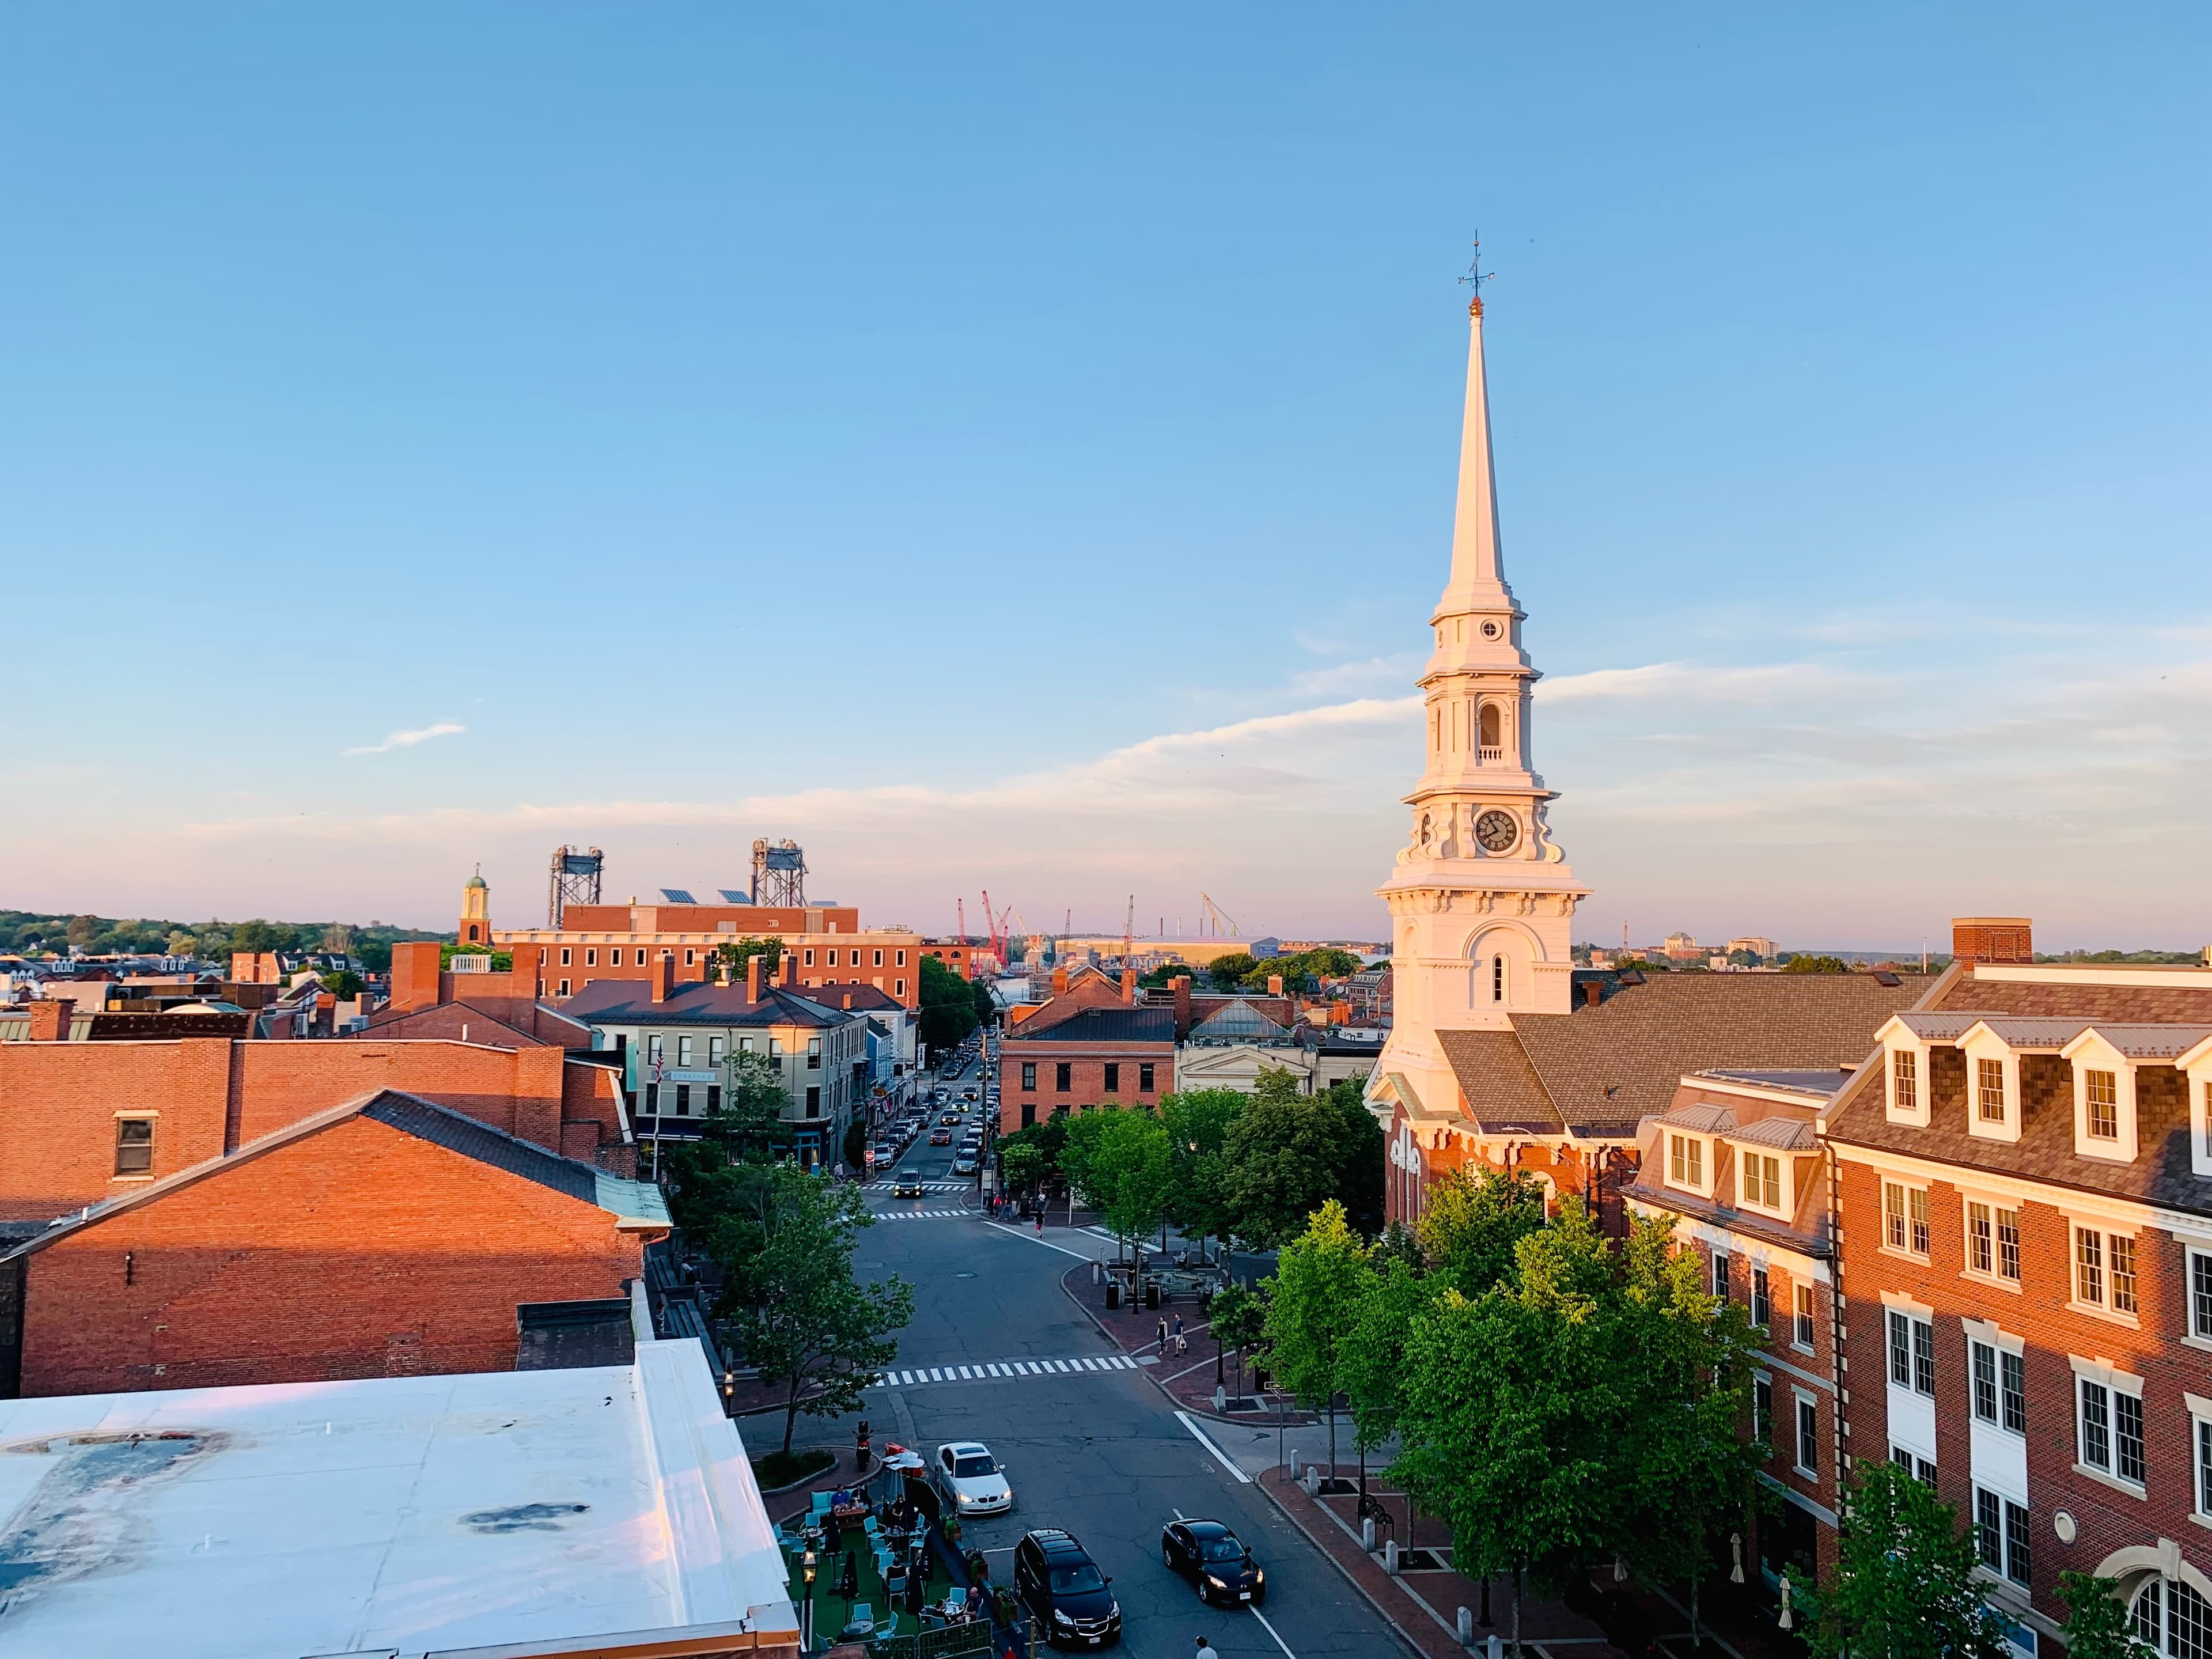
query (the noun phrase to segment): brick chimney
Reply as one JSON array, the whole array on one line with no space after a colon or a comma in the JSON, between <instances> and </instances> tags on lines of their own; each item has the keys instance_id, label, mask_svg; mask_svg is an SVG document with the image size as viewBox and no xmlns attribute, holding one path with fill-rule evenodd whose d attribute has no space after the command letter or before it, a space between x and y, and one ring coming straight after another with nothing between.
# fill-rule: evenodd
<instances>
[{"instance_id":1,"label":"brick chimney","mask_svg":"<svg viewBox=\"0 0 2212 1659\"><path fill-rule=\"evenodd\" d=\"M396 942L392 947L391 976L390 1006L398 1012L437 1006L441 1000L441 946L434 941Z\"/></svg>"},{"instance_id":2,"label":"brick chimney","mask_svg":"<svg viewBox=\"0 0 2212 1659\"><path fill-rule=\"evenodd\" d=\"M1283 994L1284 981L1280 975L1270 975L1267 981L1268 994L1272 997L1280 997Z\"/></svg>"},{"instance_id":3,"label":"brick chimney","mask_svg":"<svg viewBox=\"0 0 2212 1659\"><path fill-rule=\"evenodd\" d=\"M1121 1000L1126 1003L1134 1003L1138 975L1133 969L1125 967L1120 972L1120 983Z\"/></svg>"},{"instance_id":4,"label":"brick chimney","mask_svg":"<svg viewBox=\"0 0 2212 1659\"><path fill-rule=\"evenodd\" d=\"M1962 917L1952 919L1954 958L1961 963L2026 963L2033 961L2032 919L2021 917Z\"/></svg>"},{"instance_id":5,"label":"brick chimney","mask_svg":"<svg viewBox=\"0 0 2212 1659\"><path fill-rule=\"evenodd\" d=\"M1066 993L1068 986L1068 969L1064 966L1054 966L1051 980L1052 993L1056 995Z\"/></svg>"},{"instance_id":6,"label":"brick chimney","mask_svg":"<svg viewBox=\"0 0 2212 1659\"><path fill-rule=\"evenodd\" d=\"M744 986L747 1002L758 1003L763 998L763 978L765 958L763 955L756 954L746 957Z\"/></svg>"},{"instance_id":7,"label":"brick chimney","mask_svg":"<svg viewBox=\"0 0 2212 1659\"><path fill-rule=\"evenodd\" d=\"M1595 979L1583 981L1582 987L1585 1006L1594 1007L1601 1005L1603 994L1603 981Z\"/></svg>"},{"instance_id":8,"label":"brick chimney","mask_svg":"<svg viewBox=\"0 0 2212 1659\"><path fill-rule=\"evenodd\" d=\"M853 1005L853 995L849 990L842 994L842 1010L849 1012Z\"/></svg>"},{"instance_id":9,"label":"brick chimney","mask_svg":"<svg viewBox=\"0 0 2212 1659\"><path fill-rule=\"evenodd\" d=\"M1192 980L1188 975L1178 975L1170 981L1174 1000L1175 1036L1180 1040L1188 1035L1192 1023Z\"/></svg>"},{"instance_id":10,"label":"brick chimney","mask_svg":"<svg viewBox=\"0 0 2212 1659\"><path fill-rule=\"evenodd\" d=\"M67 1040L71 1016L76 1006L73 1000L50 999L33 1001L29 1006L29 1040L35 1042L56 1042Z\"/></svg>"},{"instance_id":11,"label":"brick chimney","mask_svg":"<svg viewBox=\"0 0 2212 1659\"><path fill-rule=\"evenodd\" d=\"M778 983L786 987L797 987L797 958L794 952L787 950L780 954Z\"/></svg>"},{"instance_id":12,"label":"brick chimney","mask_svg":"<svg viewBox=\"0 0 2212 1659\"><path fill-rule=\"evenodd\" d=\"M675 964L672 955L661 953L653 956L649 964L650 1001L654 1004L663 1003L668 1000L672 988Z\"/></svg>"}]
</instances>

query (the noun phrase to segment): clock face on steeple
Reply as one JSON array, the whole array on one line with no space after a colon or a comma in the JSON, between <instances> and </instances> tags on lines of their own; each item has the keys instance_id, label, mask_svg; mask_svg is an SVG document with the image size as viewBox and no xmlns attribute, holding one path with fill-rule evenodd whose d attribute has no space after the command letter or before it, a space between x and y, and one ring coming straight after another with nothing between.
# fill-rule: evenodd
<instances>
[{"instance_id":1,"label":"clock face on steeple","mask_svg":"<svg viewBox=\"0 0 2212 1659\"><path fill-rule=\"evenodd\" d=\"M1493 809L1484 811L1477 819L1474 828L1476 839L1485 850L1495 855L1508 852L1516 844L1520 832L1517 822L1512 815L1502 810Z\"/></svg>"}]
</instances>

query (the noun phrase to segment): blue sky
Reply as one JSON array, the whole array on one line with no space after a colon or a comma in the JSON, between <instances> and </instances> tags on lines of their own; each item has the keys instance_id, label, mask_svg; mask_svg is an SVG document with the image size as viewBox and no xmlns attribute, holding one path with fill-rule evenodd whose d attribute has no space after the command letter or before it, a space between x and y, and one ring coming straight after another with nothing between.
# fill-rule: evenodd
<instances>
[{"instance_id":1,"label":"blue sky","mask_svg":"<svg viewBox=\"0 0 2212 1659\"><path fill-rule=\"evenodd\" d=\"M0 782L0 904L124 914L451 918L460 879L481 860L503 922L541 911L545 854L563 840L606 848L611 890L739 884L754 835L805 841L817 892L931 930L985 884L1034 926L1194 916L1203 888L1254 933L1371 934L1420 745L1412 684L1448 556L1469 236L1483 233L1504 545L1544 685L1534 736L1593 938L1762 931L1798 944L1911 948L1960 911L2033 914L2047 945L2203 943L2212 595L2207 495L2212 22L2199 7L1878 6L1756 15L1717 8L617 9L542 5L367 9L15 7L0 19L0 594L15 647Z\"/></svg>"}]
</instances>

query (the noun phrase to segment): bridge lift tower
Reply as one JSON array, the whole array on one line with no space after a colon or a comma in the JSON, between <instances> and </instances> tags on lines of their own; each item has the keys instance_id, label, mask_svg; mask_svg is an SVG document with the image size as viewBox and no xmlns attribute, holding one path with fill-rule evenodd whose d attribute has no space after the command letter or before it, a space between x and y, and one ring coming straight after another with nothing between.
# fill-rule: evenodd
<instances>
[{"instance_id":1,"label":"bridge lift tower","mask_svg":"<svg viewBox=\"0 0 2212 1659\"><path fill-rule=\"evenodd\" d=\"M561 929L565 908L571 903L595 905L600 902L603 857L600 848L578 849L563 844L551 856L547 927L554 930Z\"/></svg>"}]
</instances>

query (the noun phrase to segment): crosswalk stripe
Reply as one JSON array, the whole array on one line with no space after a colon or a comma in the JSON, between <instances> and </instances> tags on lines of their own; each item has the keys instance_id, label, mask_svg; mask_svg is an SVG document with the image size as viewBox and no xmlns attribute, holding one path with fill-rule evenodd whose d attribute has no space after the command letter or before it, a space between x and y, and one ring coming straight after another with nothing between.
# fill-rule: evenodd
<instances>
[{"instance_id":1,"label":"crosswalk stripe","mask_svg":"<svg viewBox=\"0 0 2212 1659\"><path fill-rule=\"evenodd\" d=\"M1061 1358L1024 1359L899 1368L878 1374L870 1387L907 1387L924 1384L977 1382L1025 1377L1099 1374L1135 1369L1139 1362L1125 1355L1088 1355Z\"/></svg>"}]
</instances>

